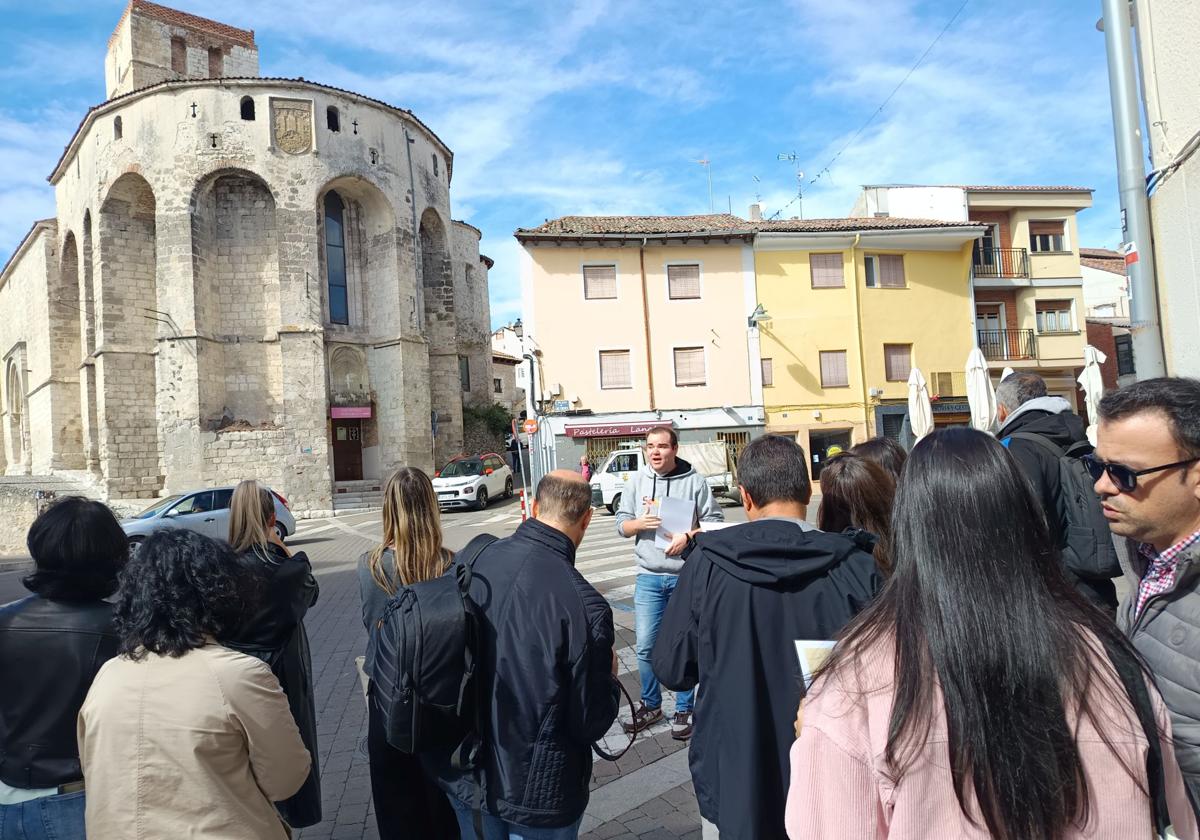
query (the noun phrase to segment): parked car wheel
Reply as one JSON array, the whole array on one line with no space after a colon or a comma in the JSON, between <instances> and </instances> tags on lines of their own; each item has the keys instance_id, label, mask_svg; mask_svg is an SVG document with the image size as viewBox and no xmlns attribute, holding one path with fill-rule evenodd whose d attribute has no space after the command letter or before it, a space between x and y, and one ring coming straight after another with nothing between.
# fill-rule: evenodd
<instances>
[{"instance_id":1,"label":"parked car wheel","mask_svg":"<svg viewBox=\"0 0 1200 840\"><path fill-rule=\"evenodd\" d=\"M130 555L135 554L146 538L143 536L133 536L128 539L128 546Z\"/></svg>"},{"instance_id":2,"label":"parked car wheel","mask_svg":"<svg viewBox=\"0 0 1200 840\"><path fill-rule=\"evenodd\" d=\"M508 499L513 497L514 493L514 488L513 479L510 477L506 479L505 485L504 498Z\"/></svg>"},{"instance_id":3,"label":"parked car wheel","mask_svg":"<svg viewBox=\"0 0 1200 840\"><path fill-rule=\"evenodd\" d=\"M607 506L610 513L615 515L620 506L621 500L621 494L617 493L619 494L615 495L611 503Z\"/></svg>"},{"instance_id":4,"label":"parked car wheel","mask_svg":"<svg viewBox=\"0 0 1200 840\"><path fill-rule=\"evenodd\" d=\"M482 511L487 507L489 502L488 495L486 488L480 487L477 493L476 505L476 509Z\"/></svg>"},{"instance_id":5,"label":"parked car wheel","mask_svg":"<svg viewBox=\"0 0 1200 840\"><path fill-rule=\"evenodd\" d=\"M288 535L287 528L277 521L274 526L275 532L281 543L285 541Z\"/></svg>"}]
</instances>

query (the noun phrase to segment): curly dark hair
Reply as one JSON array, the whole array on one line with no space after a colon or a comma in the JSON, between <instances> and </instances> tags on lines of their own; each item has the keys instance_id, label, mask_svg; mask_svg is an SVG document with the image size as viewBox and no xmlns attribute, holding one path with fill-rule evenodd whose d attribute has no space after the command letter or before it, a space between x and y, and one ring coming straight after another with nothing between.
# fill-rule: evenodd
<instances>
[{"instance_id":1,"label":"curly dark hair","mask_svg":"<svg viewBox=\"0 0 1200 840\"><path fill-rule=\"evenodd\" d=\"M132 659L140 659L148 652L176 657L205 644L208 636L222 641L236 633L243 619L258 597L258 579L225 543L182 529L170 529L154 533L142 543L121 572L119 592L114 611L114 623L120 639L120 653Z\"/></svg>"}]
</instances>

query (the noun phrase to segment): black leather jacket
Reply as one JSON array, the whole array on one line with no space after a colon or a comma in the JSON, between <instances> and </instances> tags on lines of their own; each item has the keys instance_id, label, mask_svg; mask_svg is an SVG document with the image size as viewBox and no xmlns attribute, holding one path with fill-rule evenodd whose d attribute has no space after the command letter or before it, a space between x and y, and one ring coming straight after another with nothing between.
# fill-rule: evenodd
<instances>
[{"instance_id":1,"label":"black leather jacket","mask_svg":"<svg viewBox=\"0 0 1200 840\"><path fill-rule=\"evenodd\" d=\"M34 595L0 607L0 779L9 786L26 789L49 788L83 779L77 747L76 720L83 702L100 667L117 654L118 640L112 625L112 605L102 601L75 602L52 600Z\"/></svg>"}]
</instances>

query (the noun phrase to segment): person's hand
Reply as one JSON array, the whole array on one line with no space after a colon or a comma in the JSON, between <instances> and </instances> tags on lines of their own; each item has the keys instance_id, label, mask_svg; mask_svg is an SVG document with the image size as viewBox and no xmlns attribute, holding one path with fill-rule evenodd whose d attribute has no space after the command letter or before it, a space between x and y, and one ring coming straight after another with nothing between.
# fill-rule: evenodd
<instances>
[{"instance_id":1,"label":"person's hand","mask_svg":"<svg viewBox=\"0 0 1200 840\"><path fill-rule=\"evenodd\" d=\"M794 727L796 738L799 738L801 734L803 725L803 712L804 710L803 699L799 705Z\"/></svg>"},{"instance_id":2,"label":"person's hand","mask_svg":"<svg viewBox=\"0 0 1200 840\"><path fill-rule=\"evenodd\" d=\"M619 661L615 650L613 650L612 655L612 675L616 677L618 673L618 669Z\"/></svg>"},{"instance_id":3,"label":"person's hand","mask_svg":"<svg viewBox=\"0 0 1200 840\"><path fill-rule=\"evenodd\" d=\"M688 534L684 532L671 535L671 543L665 550L665 555L673 557L679 555L685 550L688 540Z\"/></svg>"},{"instance_id":4,"label":"person's hand","mask_svg":"<svg viewBox=\"0 0 1200 840\"><path fill-rule=\"evenodd\" d=\"M642 517L637 520L639 531L656 531L661 525L661 518L657 516L652 516L648 515Z\"/></svg>"}]
</instances>

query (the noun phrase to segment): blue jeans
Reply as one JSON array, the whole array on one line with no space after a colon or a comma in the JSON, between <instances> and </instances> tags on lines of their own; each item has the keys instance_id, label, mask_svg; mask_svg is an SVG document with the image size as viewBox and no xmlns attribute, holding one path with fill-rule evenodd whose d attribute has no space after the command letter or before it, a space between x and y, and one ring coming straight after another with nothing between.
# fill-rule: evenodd
<instances>
[{"instance_id":1,"label":"blue jeans","mask_svg":"<svg viewBox=\"0 0 1200 840\"><path fill-rule=\"evenodd\" d=\"M0 840L85 840L85 791L44 797L12 805L0 805Z\"/></svg>"},{"instance_id":2,"label":"blue jeans","mask_svg":"<svg viewBox=\"0 0 1200 840\"><path fill-rule=\"evenodd\" d=\"M646 708L660 708L662 703L661 686L652 669L651 656L665 609L678 581L678 575L637 574L634 595L636 642L636 655L638 660L641 685L641 699ZM693 691L676 693L675 712L691 712L693 707Z\"/></svg>"},{"instance_id":3,"label":"blue jeans","mask_svg":"<svg viewBox=\"0 0 1200 840\"><path fill-rule=\"evenodd\" d=\"M570 826L558 828L540 828L524 827L509 823L484 812L483 817L483 840L577 840L582 817ZM472 807L450 796L451 802L458 820L461 838L476 838Z\"/></svg>"}]
</instances>

